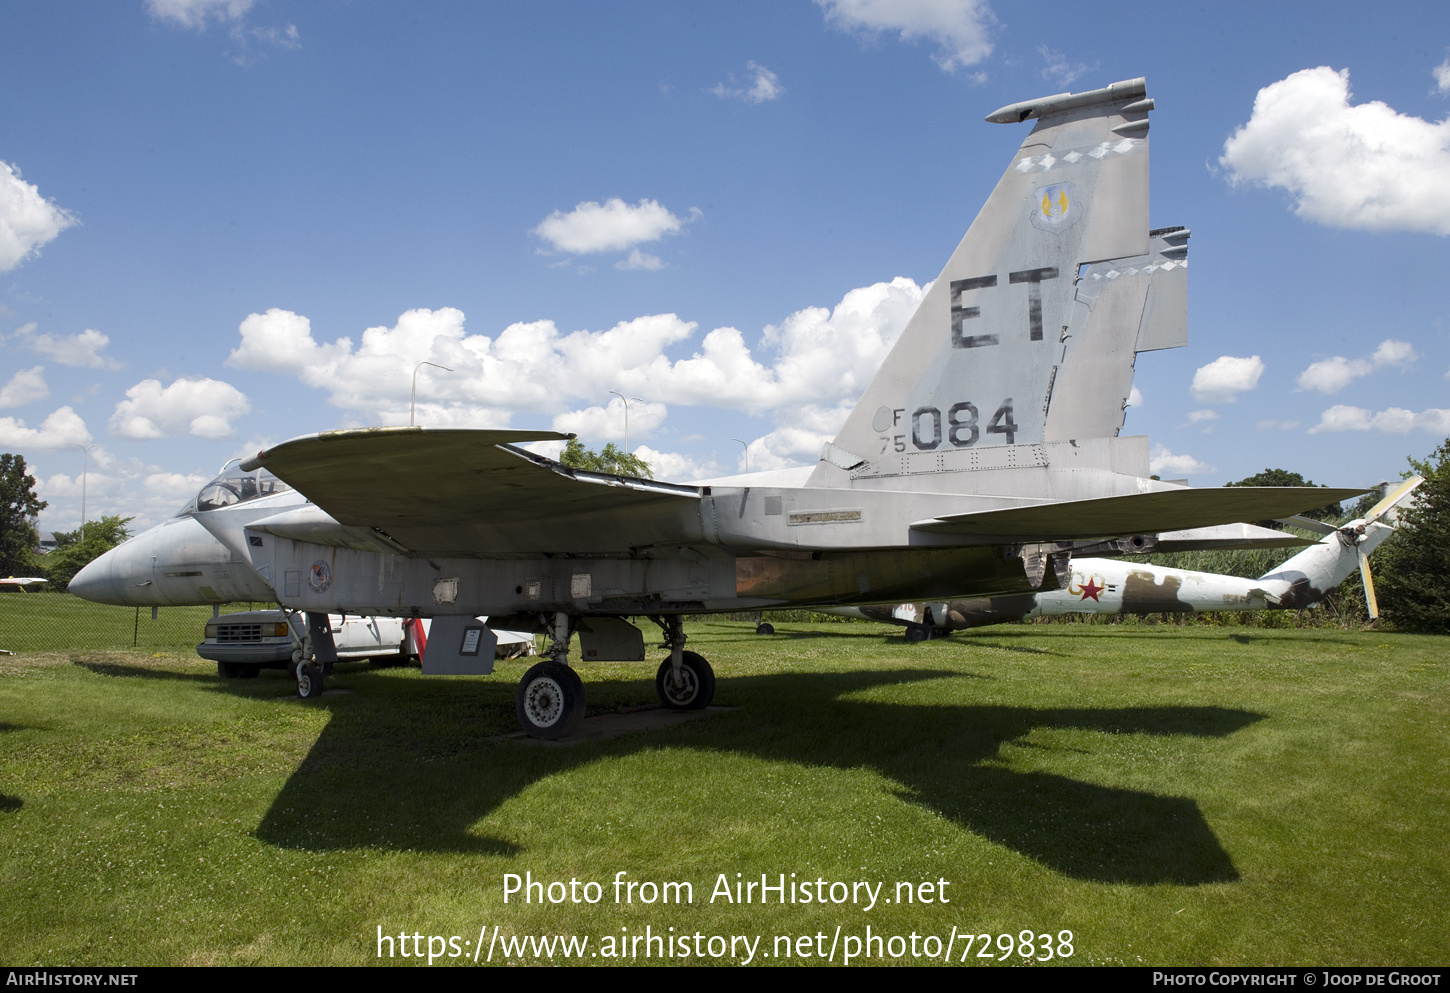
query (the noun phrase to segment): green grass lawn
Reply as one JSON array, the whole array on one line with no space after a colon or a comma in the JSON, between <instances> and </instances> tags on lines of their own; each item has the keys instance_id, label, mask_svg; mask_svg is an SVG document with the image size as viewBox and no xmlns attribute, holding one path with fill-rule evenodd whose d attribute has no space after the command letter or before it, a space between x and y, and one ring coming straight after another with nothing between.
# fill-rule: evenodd
<instances>
[{"instance_id":1,"label":"green grass lawn","mask_svg":"<svg viewBox=\"0 0 1450 993\"><path fill-rule=\"evenodd\" d=\"M0 662L0 960L10 964L363 964L377 961L377 932L455 936L464 954L435 964L469 963L477 936L587 935L586 961L613 940L644 935L760 936L755 962L779 965L777 936L811 936L812 953L870 933L919 948L887 962L916 963L965 934L1073 933L1073 964L1444 964L1450 957L1450 710L1446 697L1450 639L1365 632L1158 626L1001 626L911 646L886 625L778 623L775 637L757 637L747 622L691 624L689 646L710 658L720 679L716 703L733 708L669 729L560 748L495 738L514 729L514 685L527 663L503 661L492 678L422 677L418 670L339 666L322 700L303 704L281 672L225 684L191 652L207 610L173 649L129 646L134 614L109 642L86 627L95 608L56 594L53 626L37 631L35 596L0 599L0 645L22 653ZM732 884L738 879L882 883L882 902L902 883L946 882L947 903L737 904L709 899L721 874ZM592 713L653 702L654 663L581 665ZM504 874L603 885L598 904L504 903ZM615 903L612 881L692 883L691 904ZM494 961L549 961L533 953L505 956L494 943Z\"/></svg>"}]
</instances>

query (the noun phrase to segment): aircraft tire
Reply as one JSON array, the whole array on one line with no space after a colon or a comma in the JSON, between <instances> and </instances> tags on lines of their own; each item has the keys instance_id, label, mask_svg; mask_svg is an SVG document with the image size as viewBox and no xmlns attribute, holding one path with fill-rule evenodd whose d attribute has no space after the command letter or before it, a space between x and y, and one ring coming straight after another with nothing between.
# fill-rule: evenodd
<instances>
[{"instance_id":1,"label":"aircraft tire","mask_svg":"<svg viewBox=\"0 0 1450 993\"><path fill-rule=\"evenodd\" d=\"M909 642L915 643L925 641L930 639L932 635L931 627L921 624L908 624L905 630L905 639Z\"/></svg>"},{"instance_id":2,"label":"aircraft tire","mask_svg":"<svg viewBox=\"0 0 1450 993\"><path fill-rule=\"evenodd\" d=\"M576 732L583 718L586 707L586 697L582 681L576 672L567 665L549 660L531 667L520 682L516 694L516 715L524 731L532 737L548 740L558 740Z\"/></svg>"},{"instance_id":3,"label":"aircraft tire","mask_svg":"<svg viewBox=\"0 0 1450 993\"><path fill-rule=\"evenodd\" d=\"M303 699L311 699L319 697L323 693L324 679L322 669L313 662L297 666L297 695Z\"/></svg>"},{"instance_id":4,"label":"aircraft tire","mask_svg":"<svg viewBox=\"0 0 1450 993\"><path fill-rule=\"evenodd\" d=\"M757 635L773 635L775 631L771 623L762 621L757 625L756 632Z\"/></svg>"},{"instance_id":5,"label":"aircraft tire","mask_svg":"<svg viewBox=\"0 0 1450 993\"><path fill-rule=\"evenodd\" d=\"M683 686L674 686L671 681L672 667L670 659L666 658L657 670L656 685L657 694L663 706L679 710L697 710L707 708L712 701L717 683L713 670L705 658L694 652L684 651L682 659Z\"/></svg>"}]
</instances>

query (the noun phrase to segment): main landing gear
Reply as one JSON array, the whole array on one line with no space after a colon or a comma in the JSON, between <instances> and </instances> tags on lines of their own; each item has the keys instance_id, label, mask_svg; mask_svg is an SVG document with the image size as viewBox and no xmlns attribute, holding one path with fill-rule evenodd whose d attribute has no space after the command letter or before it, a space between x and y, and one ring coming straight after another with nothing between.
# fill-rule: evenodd
<instances>
[{"instance_id":1,"label":"main landing gear","mask_svg":"<svg viewBox=\"0 0 1450 993\"><path fill-rule=\"evenodd\" d=\"M910 623L905 627L904 636L906 641L915 643L929 640L933 635L932 629L928 624Z\"/></svg>"},{"instance_id":2,"label":"main landing gear","mask_svg":"<svg viewBox=\"0 0 1450 993\"><path fill-rule=\"evenodd\" d=\"M586 706L586 698L582 681L575 671L566 664L549 660L531 667L520 682L516 692L516 714L523 729L530 736L547 740L556 740L573 734L581 723Z\"/></svg>"},{"instance_id":3,"label":"main landing gear","mask_svg":"<svg viewBox=\"0 0 1450 993\"><path fill-rule=\"evenodd\" d=\"M577 731L586 710L586 696L582 680L568 664L568 646L573 627L572 620L566 613L556 613L547 628L551 643L547 652L548 658L530 668L518 685L516 692L516 714L523 730L532 737L548 740L557 740L569 736Z\"/></svg>"},{"instance_id":4,"label":"main landing gear","mask_svg":"<svg viewBox=\"0 0 1450 993\"><path fill-rule=\"evenodd\" d=\"M661 627L670 656L661 663L656 675L656 690L662 706L680 710L699 710L709 706L715 693L715 676L707 660L697 653L683 650L686 640L681 619L677 616L665 617L652 616L651 620Z\"/></svg>"},{"instance_id":5,"label":"main landing gear","mask_svg":"<svg viewBox=\"0 0 1450 993\"><path fill-rule=\"evenodd\" d=\"M530 736L547 740L557 740L571 736L578 731L586 709L586 693L580 677L568 664L568 647L575 619L558 612L547 625L550 642L546 660L530 668L519 683L516 693L516 714L523 730ZM697 653L684 650L686 639L680 618L652 616L651 620L661 627L670 656L660 664L655 680L656 692L662 706L679 710L697 710L706 708L714 698L716 679L708 660Z\"/></svg>"}]
</instances>

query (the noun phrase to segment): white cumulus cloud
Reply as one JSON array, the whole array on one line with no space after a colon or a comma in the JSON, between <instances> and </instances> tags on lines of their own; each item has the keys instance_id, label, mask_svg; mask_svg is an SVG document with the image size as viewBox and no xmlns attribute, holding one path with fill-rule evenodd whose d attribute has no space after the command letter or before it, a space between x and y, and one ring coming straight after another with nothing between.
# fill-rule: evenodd
<instances>
[{"instance_id":1,"label":"white cumulus cloud","mask_svg":"<svg viewBox=\"0 0 1450 993\"><path fill-rule=\"evenodd\" d=\"M1310 433L1349 431L1368 431L1391 434L1404 434L1419 430L1441 435L1450 435L1450 409L1429 409L1419 412L1393 407L1378 412L1347 405L1336 405L1323 412L1319 423L1310 429Z\"/></svg>"},{"instance_id":2,"label":"white cumulus cloud","mask_svg":"<svg viewBox=\"0 0 1450 993\"><path fill-rule=\"evenodd\" d=\"M1045 45L1040 45L1037 50L1043 61L1043 66L1040 71L1041 77L1057 85L1066 86L1080 78L1092 68L1082 62L1072 62L1063 54L1052 49Z\"/></svg>"},{"instance_id":3,"label":"white cumulus cloud","mask_svg":"<svg viewBox=\"0 0 1450 993\"><path fill-rule=\"evenodd\" d=\"M230 354L226 365L248 370L290 373L328 367L338 359L350 353L353 344L349 338L340 338L328 345L320 345L312 338L310 321L305 317L277 308L271 308L263 314L252 313L240 325L241 345ZM310 381L304 376L309 385L320 385Z\"/></svg>"},{"instance_id":4,"label":"white cumulus cloud","mask_svg":"<svg viewBox=\"0 0 1450 993\"><path fill-rule=\"evenodd\" d=\"M1298 390L1311 390L1330 395L1342 389L1355 379L1368 375L1378 369L1394 367L1404 368L1413 363L1418 357L1410 343L1387 338L1370 356L1351 360L1341 356L1334 356L1313 363L1300 374L1296 381Z\"/></svg>"},{"instance_id":5,"label":"white cumulus cloud","mask_svg":"<svg viewBox=\"0 0 1450 993\"><path fill-rule=\"evenodd\" d=\"M1164 446L1155 446L1150 458L1150 471L1153 475L1174 477L1211 474L1217 470L1213 467L1209 466L1189 454L1176 455Z\"/></svg>"},{"instance_id":6,"label":"white cumulus cloud","mask_svg":"<svg viewBox=\"0 0 1450 993\"><path fill-rule=\"evenodd\" d=\"M1266 367L1258 355L1248 357L1223 356L1196 370L1191 386L1193 398L1203 403L1220 403L1233 402L1239 393L1254 389Z\"/></svg>"},{"instance_id":7,"label":"white cumulus cloud","mask_svg":"<svg viewBox=\"0 0 1450 993\"><path fill-rule=\"evenodd\" d=\"M709 91L722 98L735 99L748 103L758 104L779 98L785 91L777 74L752 60L746 64L750 79L744 84L737 84L735 77L731 74L728 87L723 81Z\"/></svg>"},{"instance_id":8,"label":"white cumulus cloud","mask_svg":"<svg viewBox=\"0 0 1450 993\"><path fill-rule=\"evenodd\" d=\"M772 470L816 463L824 444L834 438L854 406L852 401L831 405L807 403L775 411L776 429L748 444L750 471ZM745 468L743 460L740 470Z\"/></svg>"},{"instance_id":9,"label":"white cumulus cloud","mask_svg":"<svg viewBox=\"0 0 1450 993\"><path fill-rule=\"evenodd\" d=\"M1442 94L1450 93L1450 56L1449 56L1439 65L1431 70L1436 83L1437 91Z\"/></svg>"},{"instance_id":10,"label":"white cumulus cloud","mask_svg":"<svg viewBox=\"0 0 1450 993\"><path fill-rule=\"evenodd\" d=\"M1297 215L1324 225L1373 230L1408 230L1450 235L1450 120L1435 123L1399 113L1380 101L1351 105L1348 73L1323 66L1295 73L1258 91L1251 118L1226 141L1221 161L1232 183L1256 183L1289 191L1295 198Z\"/></svg>"},{"instance_id":11,"label":"white cumulus cloud","mask_svg":"<svg viewBox=\"0 0 1450 993\"><path fill-rule=\"evenodd\" d=\"M134 439L148 439L189 435L212 439L227 437L233 433L231 421L250 410L250 404L242 393L229 384L207 378L177 380L165 387L156 379L144 380L127 390L127 399L118 403L107 427L114 435Z\"/></svg>"},{"instance_id":12,"label":"white cumulus cloud","mask_svg":"<svg viewBox=\"0 0 1450 993\"><path fill-rule=\"evenodd\" d=\"M418 421L432 426L504 427L515 412L550 414L570 431L594 418L615 416L603 404L612 389L644 400L630 405L631 435L654 428L668 406L716 406L772 415L778 427L764 443L772 458L814 462L823 441L832 437L924 296L925 289L906 277L848 291L834 308L809 307L763 329L754 350L738 329L722 326L696 338L697 325L672 314L649 315L622 322L606 330L563 333L549 320L515 323L493 336L467 333L463 312L453 308L407 310L393 327L367 328L358 344L345 337L323 345L314 338L308 318L279 308L248 316L240 325L241 342L227 361L232 367L294 375L307 385L327 391L331 403L374 423L408 423L412 371L424 360L454 369L452 374L424 366L418 380ZM622 439L623 411L606 425Z\"/></svg>"},{"instance_id":13,"label":"white cumulus cloud","mask_svg":"<svg viewBox=\"0 0 1450 993\"><path fill-rule=\"evenodd\" d=\"M99 353L110 343L108 336L96 330L88 329L71 336L54 336L47 333L37 333L33 322L20 327L14 334L15 341L23 347L44 355L54 361L67 366L96 368L119 369L123 363Z\"/></svg>"},{"instance_id":14,"label":"white cumulus cloud","mask_svg":"<svg viewBox=\"0 0 1450 993\"><path fill-rule=\"evenodd\" d=\"M202 32L213 22L224 27L232 46L226 57L240 66L247 67L267 57L264 50L259 50L258 45L287 49L301 48L300 33L295 25L259 27L246 24L246 16L255 4L255 0L146 0L147 9L155 20Z\"/></svg>"},{"instance_id":15,"label":"white cumulus cloud","mask_svg":"<svg viewBox=\"0 0 1450 993\"><path fill-rule=\"evenodd\" d=\"M32 402L47 398L50 394L44 379L42 366L36 366L30 369L17 371L5 385L0 388L0 408L23 406Z\"/></svg>"},{"instance_id":16,"label":"white cumulus cloud","mask_svg":"<svg viewBox=\"0 0 1450 993\"><path fill-rule=\"evenodd\" d=\"M10 417L0 418L0 446L11 450L24 449L58 449L74 444L88 445L92 438L81 417L69 406L63 406L49 415L37 430L28 428L24 421Z\"/></svg>"},{"instance_id":17,"label":"white cumulus cloud","mask_svg":"<svg viewBox=\"0 0 1450 993\"><path fill-rule=\"evenodd\" d=\"M210 20L214 19L220 22L239 22L254 4L255 0L146 0L146 6L152 17L164 21L168 21L182 27L200 29Z\"/></svg>"},{"instance_id":18,"label":"white cumulus cloud","mask_svg":"<svg viewBox=\"0 0 1450 993\"><path fill-rule=\"evenodd\" d=\"M171 516L211 478L211 473L186 474L168 471L135 458L120 460L98 445L90 450L86 481L86 515L91 521L110 514L133 517L131 530L136 533ZM74 475L58 473L38 482L37 491L51 504L46 513L55 529L68 529L79 525L83 484L80 453L74 453L76 468Z\"/></svg>"},{"instance_id":19,"label":"white cumulus cloud","mask_svg":"<svg viewBox=\"0 0 1450 993\"><path fill-rule=\"evenodd\" d=\"M37 186L24 182L18 167L0 160L0 273L14 268L26 259L37 254L42 246L54 239L61 231L77 222L73 215L41 196Z\"/></svg>"},{"instance_id":20,"label":"white cumulus cloud","mask_svg":"<svg viewBox=\"0 0 1450 993\"><path fill-rule=\"evenodd\" d=\"M656 430L664 421L668 412L667 406L659 403L633 402L629 404L627 423L624 403L615 396L604 406L592 406L584 409L565 412L555 416L552 423L553 430L563 433L573 433L591 442L602 441L625 442L626 428L633 444Z\"/></svg>"},{"instance_id":21,"label":"white cumulus cloud","mask_svg":"<svg viewBox=\"0 0 1450 993\"><path fill-rule=\"evenodd\" d=\"M641 445L634 448L634 454L649 465L654 478L661 481L686 483L719 476L723 473L721 468L713 462L701 463L681 454L658 451L647 446Z\"/></svg>"},{"instance_id":22,"label":"white cumulus cloud","mask_svg":"<svg viewBox=\"0 0 1450 993\"><path fill-rule=\"evenodd\" d=\"M594 201L581 202L570 212L553 211L532 232L550 244L555 250L571 254L583 254L620 251L679 232L688 220L675 215L657 201L643 198L633 206L618 198L610 198L602 204Z\"/></svg>"},{"instance_id":23,"label":"white cumulus cloud","mask_svg":"<svg viewBox=\"0 0 1450 993\"><path fill-rule=\"evenodd\" d=\"M633 248L627 258L616 263L614 267L624 270L635 270L656 271L664 267L664 262L657 256L642 252L637 248Z\"/></svg>"},{"instance_id":24,"label":"white cumulus cloud","mask_svg":"<svg viewBox=\"0 0 1450 993\"><path fill-rule=\"evenodd\" d=\"M991 54L990 28L996 20L986 0L815 0L825 13L826 21L842 31L871 35L886 31L898 31L903 41L926 40L936 45L938 50L932 57L942 68L949 71L976 64Z\"/></svg>"}]
</instances>

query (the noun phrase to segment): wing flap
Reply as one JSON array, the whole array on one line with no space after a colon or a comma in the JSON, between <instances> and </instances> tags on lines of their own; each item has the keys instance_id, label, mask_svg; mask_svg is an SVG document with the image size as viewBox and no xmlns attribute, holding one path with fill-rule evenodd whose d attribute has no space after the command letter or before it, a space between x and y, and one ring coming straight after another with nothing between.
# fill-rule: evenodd
<instances>
[{"instance_id":1,"label":"wing flap","mask_svg":"<svg viewBox=\"0 0 1450 993\"><path fill-rule=\"evenodd\" d=\"M912 530L1002 541L1065 541L1179 530L1282 517L1362 494L1363 490L1310 487L1235 487L1231 488L1179 489L963 514L912 523Z\"/></svg>"}]
</instances>

